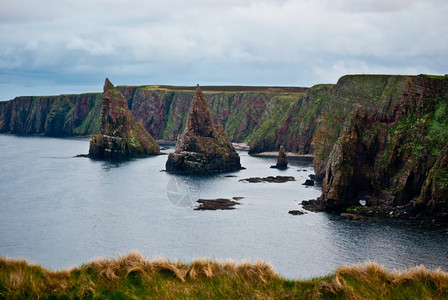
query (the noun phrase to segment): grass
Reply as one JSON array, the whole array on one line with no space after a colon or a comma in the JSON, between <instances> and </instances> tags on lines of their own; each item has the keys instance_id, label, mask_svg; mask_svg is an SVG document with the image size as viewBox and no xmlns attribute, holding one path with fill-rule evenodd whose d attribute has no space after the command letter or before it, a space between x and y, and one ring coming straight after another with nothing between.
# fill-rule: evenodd
<instances>
[{"instance_id":1,"label":"grass","mask_svg":"<svg viewBox=\"0 0 448 300\"><path fill-rule=\"evenodd\" d=\"M51 271L23 260L19 260L0 257L0 299L47 298L100 298L123 299L136 298L159 299L446 299L448 295L448 274L439 270L431 271L421 266L401 272L395 271L389 272L375 262L338 268L333 275L307 280L289 280L280 276L267 264L259 262L252 264L245 262L239 263L229 260L224 263L204 259L196 260L189 264L164 260L149 261L137 252L132 252L128 255L112 259L99 259L70 270Z\"/></svg>"}]
</instances>

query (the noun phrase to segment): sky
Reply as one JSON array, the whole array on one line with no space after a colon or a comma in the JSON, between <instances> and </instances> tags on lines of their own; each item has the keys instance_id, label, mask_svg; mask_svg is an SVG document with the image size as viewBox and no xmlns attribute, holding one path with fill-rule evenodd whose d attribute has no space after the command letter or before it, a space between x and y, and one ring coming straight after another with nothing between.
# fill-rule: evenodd
<instances>
[{"instance_id":1,"label":"sky","mask_svg":"<svg viewBox=\"0 0 448 300\"><path fill-rule=\"evenodd\" d=\"M0 101L27 95L53 95L89 92L101 92L106 76L116 85L140 85L159 84L182 85L241 85L310 86L321 83L336 83L339 77L348 74L432 74L443 75L448 73L448 0L163 0L0 0Z\"/></svg>"}]
</instances>

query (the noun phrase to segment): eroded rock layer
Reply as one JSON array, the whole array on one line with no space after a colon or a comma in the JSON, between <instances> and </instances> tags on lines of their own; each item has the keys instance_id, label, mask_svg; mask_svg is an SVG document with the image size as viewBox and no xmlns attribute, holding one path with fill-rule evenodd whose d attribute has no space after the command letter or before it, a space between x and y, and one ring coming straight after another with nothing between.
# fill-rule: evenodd
<instances>
[{"instance_id":1,"label":"eroded rock layer","mask_svg":"<svg viewBox=\"0 0 448 300\"><path fill-rule=\"evenodd\" d=\"M206 174L240 170L241 168L239 156L235 150L226 134L225 134L221 125L215 125L212 120L206 99L198 85L195 97L191 105L188 119L184 132L180 135L176 144L174 153L170 153L166 165L166 171L170 172L181 173Z\"/></svg>"},{"instance_id":2,"label":"eroded rock layer","mask_svg":"<svg viewBox=\"0 0 448 300\"><path fill-rule=\"evenodd\" d=\"M102 104L100 122L100 133L92 136L90 143L89 156L93 158L126 158L150 156L160 152L159 146L146 130L140 124L135 122L133 116L128 108L126 100L122 94L116 89L110 81L106 78L102 100Z\"/></svg>"}]
</instances>

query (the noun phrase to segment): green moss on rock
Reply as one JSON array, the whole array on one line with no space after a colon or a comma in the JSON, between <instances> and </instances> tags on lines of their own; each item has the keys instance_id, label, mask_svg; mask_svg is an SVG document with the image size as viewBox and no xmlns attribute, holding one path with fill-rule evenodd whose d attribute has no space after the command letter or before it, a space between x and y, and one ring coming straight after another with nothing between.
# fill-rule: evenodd
<instances>
[{"instance_id":1,"label":"green moss on rock","mask_svg":"<svg viewBox=\"0 0 448 300\"><path fill-rule=\"evenodd\" d=\"M221 125L215 125L212 120L210 111L206 100L201 90L198 86L195 96L191 105L186 127L183 133L179 137L175 148L175 152L169 154L166 164L166 171L176 173L199 174L207 174L239 170L241 169L239 154L236 152Z\"/></svg>"},{"instance_id":2,"label":"green moss on rock","mask_svg":"<svg viewBox=\"0 0 448 300\"><path fill-rule=\"evenodd\" d=\"M126 158L150 156L160 152L159 146L147 131L140 124L135 122L133 116L128 108L126 99L112 84L106 77L102 98L101 119L101 126L100 133L92 136L90 144L89 156L95 158Z\"/></svg>"}]
</instances>

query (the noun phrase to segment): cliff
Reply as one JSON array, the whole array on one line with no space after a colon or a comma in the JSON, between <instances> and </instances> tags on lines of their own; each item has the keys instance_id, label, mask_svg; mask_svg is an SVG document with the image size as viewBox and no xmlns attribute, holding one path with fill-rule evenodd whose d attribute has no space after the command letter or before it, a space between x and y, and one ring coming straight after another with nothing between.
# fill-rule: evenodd
<instances>
[{"instance_id":1,"label":"cliff","mask_svg":"<svg viewBox=\"0 0 448 300\"><path fill-rule=\"evenodd\" d=\"M359 206L359 200L366 200L366 211L372 211L371 206L381 213L393 216L427 218L448 218L448 177L446 156L448 149L448 76L439 76L349 75L341 78L336 85L318 85L311 87L301 99L291 104L284 114L271 114L274 118L263 123L252 137L250 144L252 153L275 149L280 144L284 144L286 149L303 153L313 153L316 179L323 180L322 193L319 204L330 211L340 211L353 206Z\"/></svg>"},{"instance_id":2,"label":"cliff","mask_svg":"<svg viewBox=\"0 0 448 300\"><path fill-rule=\"evenodd\" d=\"M149 156L160 153L159 146L148 132L144 129L142 125L134 121L134 119L128 107L126 99L113 85L106 77L102 99L102 103L100 119L100 133L92 135L90 143L89 156L93 158L107 159L112 158L128 158Z\"/></svg>"},{"instance_id":3,"label":"cliff","mask_svg":"<svg viewBox=\"0 0 448 300\"><path fill-rule=\"evenodd\" d=\"M365 200L367 206L388 209L389 213L398 216L424 217L448 219L448 174L447 170L448 138L448 77L408 76L394 77L390 76L383 92L379 98L371 98L366 101L360 101L348 116L340 136L333 146L326 164L321 199L330 210L339 210L357 204L359 200ZM353 86L349 93L341 85L338 93L344 90L348 99L358 91ZM369 77L359 77L352 80L365 80ZM385 93L389 89L392 93Z\"/></svg>"},{"instance_id":4,"label":"cliff","mask_svg":"<svg viewBox=\"0 0 448 300\"><path fill-rule=\"evenodd\" d=\"M53 136L63 136L88 135L99 132L100 125L101 93L90 94L51 96L43 97L17 97L13 100L5 102L0 102L0 133L29 134L43 134ZM211 86L202 88L208 103L214 123L222 125L227 135L232 141L241 142L248 141L261 126L266 121L272 120L275 115L283 116L288 108L302 97L307 88L222 86L216 87ZM163 140L176 141L178 135L184 131L189 109L195 93L195 87L155 86L118 86L117 88L127 100L128 106L135 120L142 125L154 138Z\"/></svg>"}]
</instances>

